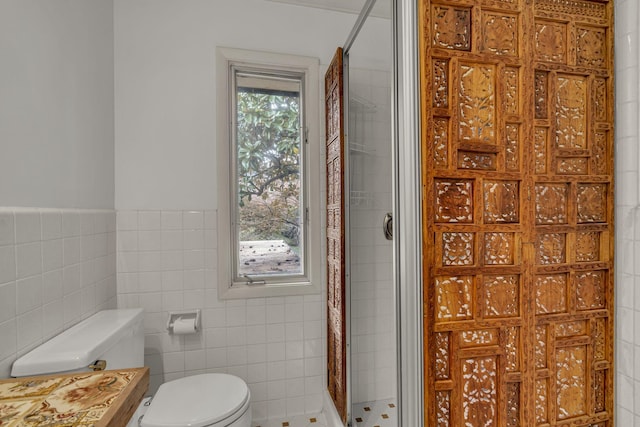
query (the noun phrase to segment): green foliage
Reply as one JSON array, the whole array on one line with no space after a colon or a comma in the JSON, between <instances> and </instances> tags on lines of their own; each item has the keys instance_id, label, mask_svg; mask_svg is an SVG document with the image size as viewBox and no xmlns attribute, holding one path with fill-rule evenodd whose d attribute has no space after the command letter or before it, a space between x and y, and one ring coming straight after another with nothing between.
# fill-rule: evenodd
<instances>
[{"instance_id":1,"label":"green foliage","mask_svg":"<svg viewBox=\"0 0 640 427\"><path fill-rule=\"evenodd\" d=\"M253 240L286 239L288 243L297 245L299 229L300 171L300 100L298 96L251 91L239 91L237 95L237 140L238 200L240 208L240 218L241 240Z\"/></svg>"}]
</instances>

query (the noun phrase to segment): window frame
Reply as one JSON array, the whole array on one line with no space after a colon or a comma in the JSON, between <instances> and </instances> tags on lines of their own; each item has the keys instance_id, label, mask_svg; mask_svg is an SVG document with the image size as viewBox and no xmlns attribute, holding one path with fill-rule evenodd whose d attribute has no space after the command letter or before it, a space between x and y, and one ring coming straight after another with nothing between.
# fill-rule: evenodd
<instances>
[{"instance_id":1,"label":"window frame","mask_svg":"<svg viewBox=\"0 0 640 427\"><path fill-rule=\"evenodd\" d=\"M319 132L319 59L301 56L223 47L216 47L217 133L217 203L218 231L217 235L218 281L217 287L219 299L236 299L258 297L317 294L321 292L321 243L320 165ZM274 275L267 281L263 275L256 279L256 285L247 281L234 281L236 252L239 243L235 235L237 221L233 218L236 186L230 181L235 178L235 166L231 163L235 159L234 126L235 101L234 70L258 70L266 72L301 75L303 133L307 137L302 142L301 173L303 208L303 227L305 250L304 258L305 272L294 280L286 280L285 275L280 276Z\"/></svg>"}]
</instances>

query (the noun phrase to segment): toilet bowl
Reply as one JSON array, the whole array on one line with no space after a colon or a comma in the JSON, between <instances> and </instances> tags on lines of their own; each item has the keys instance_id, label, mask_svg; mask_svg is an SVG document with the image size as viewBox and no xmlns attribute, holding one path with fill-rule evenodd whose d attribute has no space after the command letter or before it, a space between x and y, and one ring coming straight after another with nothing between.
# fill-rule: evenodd
<instances>
[{"instance_id":1,"label":"toilet bowl","mask_svg":"<svg viewBox=\"0 0 640 427\"><path fill-rule=\"evenodd\" d=\"M239 378L231 375L214 373L191 376L167 382L161 385L140 421L140 427L201 427L208 426L219 427L226 426L241 427L250 426L251 421L250 410L250 393L246 383Z\"/></svg>"},{"instance_id":2,"label":"toilet bowl","mask_svg":"<svg viewBox=\"0 0 640 427\"><path fill-rule=\"evenodd\" d=\"M143 309L102 310L51 339L15 361L12 367L12 376L16 377L89 371L88 367L98 360L106 360L106 369L123 369L143 366L144 336L142 327ZM144 400L129 423L128 427L251 427L250 391L242 378L226 374L213 373L190 376L163 383L150 401Z\"/></svg>"}]
</instances>

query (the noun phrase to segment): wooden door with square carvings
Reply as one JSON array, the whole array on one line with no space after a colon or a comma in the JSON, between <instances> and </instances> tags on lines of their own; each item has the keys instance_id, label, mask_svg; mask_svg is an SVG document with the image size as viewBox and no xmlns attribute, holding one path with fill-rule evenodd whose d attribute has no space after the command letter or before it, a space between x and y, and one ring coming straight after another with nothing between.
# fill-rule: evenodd
<instances>
[{"instance_id":1,"label":"wooden door with square carvings","mask_svg":"<svg viewBox=\"0 0 640 427\"><path fill-rule=\"evenodd\" d=\"M423 183L424 199L423 245L424 249L425 426L456 427L574 426L613 427L613 28L613 0L420 0Z\"/></svg>"},{"instance_id":2,"label":"wooden door with square carvings","mask_svg":"<svg viewBox=\"0 0 640 427\"><path fill-rule=\"evenodd\" d=\"M325 75L325 117L326 151L326 190L327 278L327 389L343 422L347 422L347 378L346 355L346 309L345 286L346 281L345 258L345 219L344 211L345 201L344 166L344 140L343 49L338 47Z\"/></svg>"}]
</instances>

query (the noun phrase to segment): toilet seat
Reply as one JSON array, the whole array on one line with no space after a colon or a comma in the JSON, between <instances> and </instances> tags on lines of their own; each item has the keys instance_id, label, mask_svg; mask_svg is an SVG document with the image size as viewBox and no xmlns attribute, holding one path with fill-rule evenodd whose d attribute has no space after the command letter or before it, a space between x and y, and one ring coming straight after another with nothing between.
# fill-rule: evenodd
<instances>
[{"instance_id":1,"label":"toilet seat","mask_svg":"<svg viewBox=\"0 0 640 427\"><path fill-rule=\"evenodd\" d=\"M227 421L224 425L232 421L228 418L238 418L248 409L250 397L248 387L242 379L228 374L200 374L166 382L160 386L141 422L141 427L201 427L213 425L223 420Z\"/></svg>"}]
</instances>

